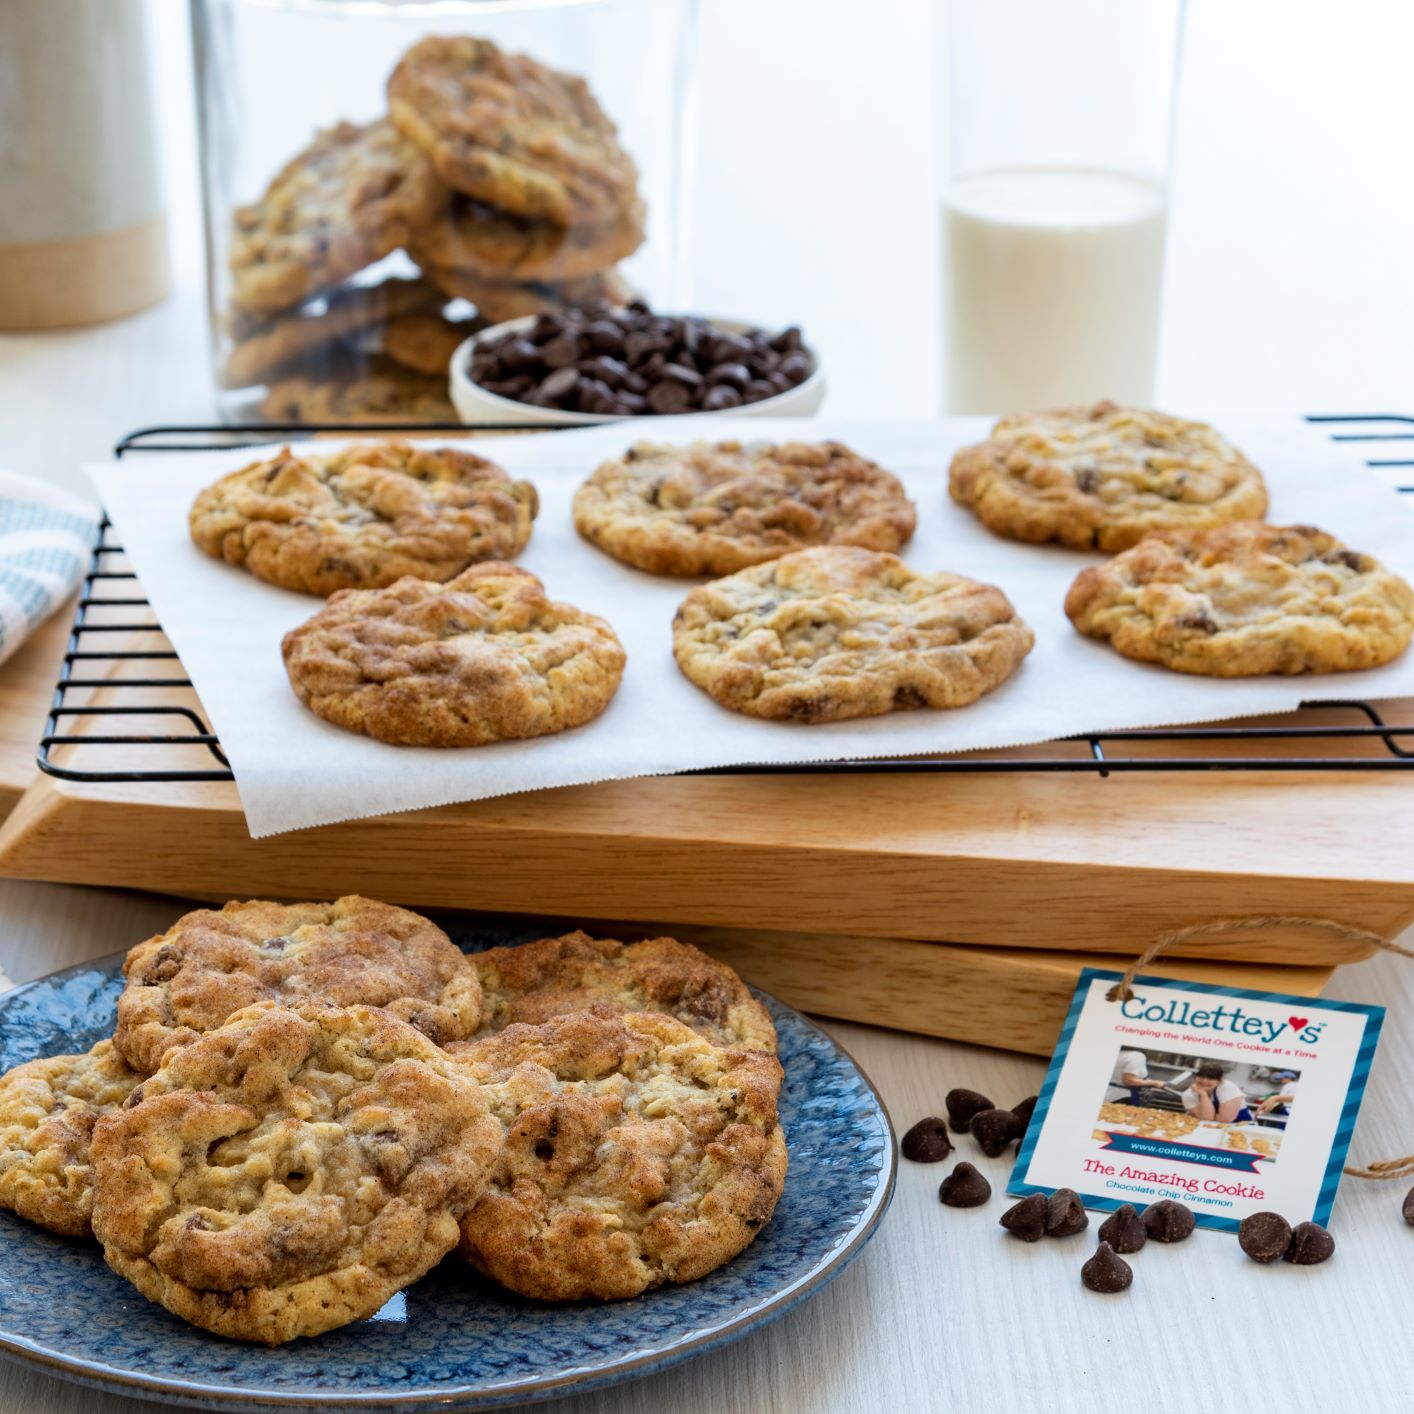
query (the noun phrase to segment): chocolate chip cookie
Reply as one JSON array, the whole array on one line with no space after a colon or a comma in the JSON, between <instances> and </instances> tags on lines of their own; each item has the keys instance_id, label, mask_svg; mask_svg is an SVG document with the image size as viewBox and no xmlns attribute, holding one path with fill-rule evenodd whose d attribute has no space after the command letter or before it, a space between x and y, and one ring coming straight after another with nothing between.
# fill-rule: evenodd
<instances>
[{"instance_id":1,"label":"chocolate chip cookie","mask_svg":"<svg viewBox=\"0 0 1414 1414\"><path fill-rule=\"evenodd\" d=\"M461 1253L483 1272L520 1294L547 1301L627 1299L655 1286L697 1280L741 1252L769 1220L784 1187L788 1154L775 1108L782 1072L776 1057L761 1050L720 1048L665 1014L572 1012L536 1026L513 1025L495 1035L453 1047L505 1129L505 1142L485 1195L463 1218Z\"/></svg>"},{"instance_id":2,"label":"chocolate chip cookie","mask_svg":"<svg viewBox=\"0 0 1414 1414\"><path fill-rule=\"evenodd\" d=\"M43 1227L66 1236L89 1236L92 1195L91 1134L98 1119L120 1106L141 1078L118 1054L110 1040L103 1040L83 1055L64 1055L23 1063L0 1077L0 1205Z\"/></svg>"},{"instance_id":3,"label":"chocolate chip cookie","mask_svg":"<svg viewBox=\"0 0 1414 1414\"><path fill-rule=\"evenodd\" d=\"M1034 637L1000 589L946 572L917 573L892 554L836 545L796 552L692 590L674 618L673 650L682 673L725 707L751 716L817 723L918 708L957 708L972 703L1010 678L1033 645Z\"/></svg>"},{"instance_id":4,"label":"chocolate chip cookie","mask_svg":"<svg viewBox=\"0 0 1414 1414\"><path fill-rule=\"evenodd\" d=\"M1065 611L1080 632L1108 642L1123 655L1186 673L1222 677L1331 672L1375 668L1404 653L1414 633L1414 590L1372 557L1349 549L1331 535L1307 526L1277 527L1253 521L1207 530L1153 535L1105 565L1082 571L1067 594Z\"/></svg>"},{"instance_id":5,"label":"chocolate chip cookie","mask_svg":"<svg viewBox=\"0 0 1414 1414\"><path fill-rule=\"evenodd\" d=\"M393 441L356 443L328 452L292 453L289 448L222 478L197 496L189 515L191 538L208 555L249 569L256 577L292 590L326 596L339 589L384 587L407 575L446 581L477 561L507 559L525 548L539 503L532 484L511 480L497 464L465 450Z\"/></svg>"},{"instance_id":6,"label":"chocolate chip cookie","mask_svg":"<svg viewBox=\"0 0 1414 1414\"><path fill-rule=\"evenodd\" d=\"M487 323L495 324L539 314L562 314L598 304L621 305L634 297L633 287L614 269L558 282L519 282L487 279L457 268L440 266L429 262L424 267L429 278L450 297L467 299Z\"/></svg>"},{"instance_id":7,"label":"chocolate chip cookie","mask_svg":"<svg viewBox=\"0 0 1414 1414\"><path fill-rule=\"evenodd\" d=\"M271 383L258 409L263 419L275 423L456 423L460 420L449 398L446 377L418 374L388 356L349 353L339 359L323 360L317 372L285 377Z\"/></svg>"},{"instance_id":8,"label":"chocolate chip cookie","mask_svg":"<svg viewBox=\"0 0 1414 1414\"><path fill-rule=\"evenodd\" d=\"M124 965L125 986L118 1002L115 1046L143 1074L156 1070L165 1053L223 1025L232 1014L253 1003L320 1000L339 1005L365 1004L385 1008L439 1043L473 1036L482 1019L481 989L474 968L440 928L416 913L352 894L330 903L229 902L220 910L199 909L182 917L170 929L132 948Z\"/></svg>"},{"instance_id":9,"label":"chocolate chip cookie","mask_svg":"<svg viewBox=\"0 0 1414 1414\"><path fill-rule=\"evenodd\" d=\"M618 143L616 130L582 79L553 69L525 55L505 53L489 40L467 36L432 37L409 48L389 78L388 97L391 120L429 156L438 174L448 187L508 212L561 225L604 226L632 205L636 191L637 169Z\"/></svg>"},{"instance_id":10,"label":"chocolate chip cookie","mask_svg":"<svg viewBox=\"0 0 1414 1414\"><path fill-rule=\"evenodd\" d=\"M988 440L957 452L950 470L950 494L997 534L1032 543L1056 541L1070 548L1114 552L1126 549L1154 531L1200 528L1265 515L1268 495L1260 472L1212 427L1154 412L1122 407L1106 400L1089 407L1008 416L997 422Z\"/></svg>"},{"instance_id":11,"label":"chocolate chip cookie","mask_svg":"<svg viewBox=\"0 0 1414 1414\"><path fill-rule=\"evenodd\" d=\"M592 1006L670 1014L716 1045L776 1050L776 1032L768 1014L734 970L689 945L666 936L628 944L577 931L560 937L482 951L470 959L480 978L484 1005L481 1034L490 1034L516 1023L538 1024L557 1016Z\"/></svg>"},{"instance_id":12,"label":"chocolate chip cookie","mask_svg":"<svg viewBox=\"0 0 1414 1414\"><path fill-rule=\"evenodd\" d=\"M627 655L607 622L571 606L549 600L538 577L509 564L494 562L473 567L445 584L407 577L384 590L343 590L305 624L285 635L282 654L295 695L315 714L335 724L393 744L454 747L551 734L587 723L604 711L618 687Z\"/></svg>"},{"instance_id":13,"label":"chocolate chip cookie","mask_svg":"<svg viewBox=\"0 0 1414 1414\"><path fill-rule=\"evenodd\" d=\"M453 197L432 221L416 231L414 244L419 265L426 263L462 273L468 278L492 281L566 281L603 271L631 255L643 243L645 214L642 202L634 195L602 225L575 224L569 227L547 221L526 219L467 197Z\"/></svg>"},{"instance_id":14,"label":"chocolate chip cookie","mask_svg":"<svg viewBox=\"0 0 1414 1414\"><path fill-rule=\"evenodd\" d=\"M479 1200L500 1147L503 1132L466 1067L399 1018L371 1005L341 1008L307 1004L248 1007L221 1028L169 1053L160 1069L94 1128L94 1229L110 1265L150 1300L214 1334L273 1345L371 1316L393 1293L418 1280L457 1244L459 1219Z\"/></svg>"},{"instance_id":15,"label":"chocolate chip cookie","mask_svg":"<svg viewBox=\"0 0 1414 1414\"><path fill-rule=\"evenodd\" d=\"M223 387L240 388L262 383L292 364L332 365L336 360L326 353L342 347L354 336L392 319L417 317L416 311L432 311L446 301L425 279L394 279L369 286L350 286L330 294L328 298L265 322L242 326L242 335L229 353L222 374Z\"/></svg>"},{"instance_id":16,"label":"chocolate chip cookie","mask_svg":"<svg viewBox=\"0 0 1414 1414\"><path fill-rule=\"evenodd\" d=\"M407 243L412 229L433 219L445 203L445 190L419 149L385 119L365 125L344 122L324 131L276 175L260 200L234 212L235 230L230 255L233 303L246 310L270 314L295 306L318 291L341 282Z\"/></svg>"},{"instance_id":17,"label":"chocolate chip cookie","mask_svg":"<svg viewBox=\"0 0 1414 1414\"><path fill-rule=\"evenodd\" d=\"M746 443L731 441L682 445L637 442L624 455L601 464L577 492L573 504L575 526L584 537L618 560L648 572L686 576L728 574L809 546L846 545L895 552L913 536L916 512L897 477L839 443Z\"/></svg>"},{"instance_id":18,"label":"chocolate chip cookie","mask_svg":"<svg viewBox=\"0 0 1414 1414\"><path fill-rule=\"evenodd\" d=\"M478 318L453 319L436 312L414 312L392 318L383 327L383 347L388 357L415 373L446 380L453 353L468 337L486 327L486 321Z\"/></svg>"}]
</instances>

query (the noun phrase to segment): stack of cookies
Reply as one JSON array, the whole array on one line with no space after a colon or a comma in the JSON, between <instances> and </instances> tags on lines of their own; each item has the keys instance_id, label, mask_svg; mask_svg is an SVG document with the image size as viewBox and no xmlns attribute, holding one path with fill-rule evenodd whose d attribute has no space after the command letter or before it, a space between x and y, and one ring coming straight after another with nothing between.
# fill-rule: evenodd
<instances>
[{"instance_id":1,"label":"stack of cookies","mask_svg":"<svg viewBox=\"0 0 1414 1414\"><path fill-rule=\"evenodd\" d=\"M220 1336L277 1344L363 1319L454 1251L481 1273L522 1296L548 1301L621 1299L704 1276L743 1250L770 1219L783 1189L788 1158L776 1108L782 1077L770 1016L731 969L668 937L628 945L578 934L466 956L426 917L361 897L325 904L234 903L192 913L129 953L114 1035L85 1054L30 1061L0 1078L0 1203L57 1234L98 1238L109 1265L152 1301Z\"/></svg>"},{"instance_id":2,"label":"stack of cookies","mask_svg":"<svg viewBox=\"0 0 1414 1414\"><path fill-rule=\"evenodd\" d=\"M633 292L614 267L643 243L645 216L635 165L621 147L613 124L582 79L470 36L424 38L401 58L388 82L389 115L364 124L342 122L322 132L278 172L260 199L235 211L222 384L233 389L265 385L261 414L276 421L455 420L446 392L448 363L455 346L486 323L629 299ZM403 273L388 273L383 263L398 251Z\"/></svg>"}]
</instances>

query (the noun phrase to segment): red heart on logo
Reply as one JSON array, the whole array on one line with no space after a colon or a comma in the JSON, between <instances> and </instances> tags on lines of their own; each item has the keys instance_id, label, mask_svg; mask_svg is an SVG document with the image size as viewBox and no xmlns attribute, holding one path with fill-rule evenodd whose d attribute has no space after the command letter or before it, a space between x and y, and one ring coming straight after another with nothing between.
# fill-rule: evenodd
<instances>
[{"instance_id":1,"label":"red heart on logo","mask_svg":"<svg viewBox=\"0 0 1414 1414\"><path fill-rule=\"evenodd\" d=\"M1292 1016L1288 1018L1290 1026L1295 1030L1299 1031L1305 1027L1308 1023L1309 1018L1303 1017Z\"/></svg>"}]
</instances>

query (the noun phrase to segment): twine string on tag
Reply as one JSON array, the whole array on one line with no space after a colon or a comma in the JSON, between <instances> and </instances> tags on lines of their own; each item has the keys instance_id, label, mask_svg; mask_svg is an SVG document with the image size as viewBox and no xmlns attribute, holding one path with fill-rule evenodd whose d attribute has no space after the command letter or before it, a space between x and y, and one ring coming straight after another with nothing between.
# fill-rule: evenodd
<instances>
[{"instance_id":1,"label":"twine string on tag","mask_svg":"<svg viewBox=\"0 0 1414 1414\"><path fill-rule=\"evenodd\" d=\"M1159 936L1126 970L1122 977L1106 994L1109 1001L1129 1000L1133 995L1130 984L1137 973L1174 945L1194 938L1237 931L1285 927L1319 928L1347 941L1361 943L1408 958L1414 958L1414 950L1389 940L1371 931L1326 918L1294 915L1259 915L1233 919L1221 919L1174 929Z\"/></svg>"},{"instance_id":2,"label":"twine string on tag","mask_svg":"<svg viewBox=\"0 0 1414 1414\"><path fill-rule=\"evenodd\" d=\"M1274 927L1298 927L1319 928L1348 941L1365 943L1387 952L1408 958L1414 958L1414 950L1367 930L1326 918L1291 915L1259 915L1238 919L1216 920L1175 929L1160 935L1126 970L1121 978L1106 994L1109 1001L1129 1000L1133 995L1131 984L1135 975L1170 947L1193 938L1235 931ZM1414 1154L1376 1162L1367 1167L1347 1166L1342 1170L1347 1175L1370 1180L1391 1180L1414 1176Z\"/></svg>"}]
</instances>

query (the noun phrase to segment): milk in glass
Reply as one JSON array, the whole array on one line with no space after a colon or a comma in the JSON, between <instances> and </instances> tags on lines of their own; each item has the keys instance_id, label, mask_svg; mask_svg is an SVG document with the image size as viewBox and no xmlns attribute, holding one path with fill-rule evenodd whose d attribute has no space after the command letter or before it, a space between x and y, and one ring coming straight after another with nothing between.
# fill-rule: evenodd
<instances>
[{"instance_id":1,"label":"milk in glass","mask_svg":"<svg viewBox=\"0 0 1414 1414\"><path fill-rule=\"evenodd\" d=\"M952 413L994 413L1083 402L1103 397L1143 405L1152 399L1167 207L1162 186L1120 172L1081 167L1019 166L970 174L954 181L945 198L943 219L947 406Z\"/></svg>"}]
</instances>

